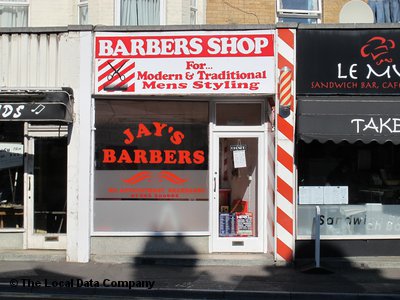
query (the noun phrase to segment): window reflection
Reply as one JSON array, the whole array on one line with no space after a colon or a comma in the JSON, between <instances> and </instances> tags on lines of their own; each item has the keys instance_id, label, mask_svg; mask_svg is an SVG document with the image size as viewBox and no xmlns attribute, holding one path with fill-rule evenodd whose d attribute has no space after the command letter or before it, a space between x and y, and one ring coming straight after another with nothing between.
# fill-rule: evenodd
<instances>
[{"instance_id":1,"label":"window reflection","mask_svg":"<svg viewBox=\"0 0 400 300\"><path fill-rule=\"evenodd\" d=\"M342 142L338 144L331 142L322 143L315 141L308 144L299 140L297 147L297 155L299 195L298 216L297 224L299 235L311 236L313 231L315 212L315 206L319 204L321 211L320 225L322 236L391 236L400 234L400 146L389 142L382 144L376 142L368 143L357 142L353 144ZM333 198L331 193L328 202L325 192L327 188L335 188L349 191L341 198L337 195ZM324 191L317 195L318 190Z\"/></svg>"}]
</instances>

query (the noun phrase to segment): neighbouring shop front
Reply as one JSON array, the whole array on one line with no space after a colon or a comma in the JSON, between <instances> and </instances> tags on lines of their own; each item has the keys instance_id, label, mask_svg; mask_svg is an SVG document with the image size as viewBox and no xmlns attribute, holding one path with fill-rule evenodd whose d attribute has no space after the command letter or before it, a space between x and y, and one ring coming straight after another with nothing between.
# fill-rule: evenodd
<instances>
[{"instance_id":1,"label":"neighbouring shop front","mask_svg":"<svg viewBox=\"0 0 400 300\"><path fill-rule=\"evenodd\" d=\"M93 150L91 142L92 126L92 100L91 96L93 35L91 27L27 28L0 28L0 35L3 42L1 49L3 61L0 70L0 249L2 255L19 260L20 256L36 259L36 255L48 257L48 260L61 259L73 262L89 262L91 184L92 180ZM61 251L21 251L28 249L55 249Z\"/></svg>"},{"instance_id":2,"label":"neighbouring shop front","mask_svg":"<svg viewBox=\"0 0 400 300\"><path fill-rule=\"evenodd\" d=\"M95 167L91 249L92 255L123 253L191 253L224 252L266 252L267 225L266 216L267 197L267 176L266 167L267 161L266 150L271 134L270 115L275 93L274 30L222 31L211 31L139 32L95 32Z\"/></svg>"},{"instance_id":3,"label":"neighbouring shop front","mask_svg":"<svg viewBox=\"0 0 400 300\"><path fill-rule=\"evenodd\" d=\"M398 48L400 43L398 30L354 28L310 28L300 26L297 35L297 109L295 158L297 169L297 214L296 257L302 257L314 254L313 245L316 205L321 209L320 223L323 256L396 255L400 237L400 77Z\"/></svg>"},{"instance_id":4,"label":"neighbouring shop front","mask_svg":"<svg viewBox=\"0 0 400 300\"><path fill-rule=\"evenodd\" d=\"M66 249L67 199L67 164L68 124L72 123L72 107L73 97L71 89L48 90L41 89L8 89L0 91L0 231L3 237L8 233L15 237L19 235L21 239L16 238L9 240L9 244L3 247L37 249Z\"/></svg>"}]
</instances>

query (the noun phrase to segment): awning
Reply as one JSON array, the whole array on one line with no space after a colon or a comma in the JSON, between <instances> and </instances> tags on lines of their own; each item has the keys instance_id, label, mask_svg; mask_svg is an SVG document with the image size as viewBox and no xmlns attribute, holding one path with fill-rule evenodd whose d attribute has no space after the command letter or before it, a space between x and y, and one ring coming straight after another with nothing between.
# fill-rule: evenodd
<instances>
[{"instance_id":1,"label":"awning","mask_svg":"<svg viewBox=\"0 0 400 300\"><path fill-rule=\"evenodd\" d=\"M395 144L400 144L400 97L373 97L369 96L339 97L334 97L300 97L297 102L297 117L296 132L297 138L307 142L315 140L322 142L332 141L336 143L344 141L352 143L359 141L366 143L374 141L380 143L391 142Z\"/></svg>"},{"instance_id":2,"label":"awning","mask_svg":"<svg viewBox=\"0 0 400 300\"><path fill-rule=\"evenodd\" d=\"M64 89L52 90L28 90L15 89L11 90L0 90L0 121L47 121L71 123L73 121L72 114L73 100L72 89L68 88L62 88Z\"/></svg>"}]
</instances>

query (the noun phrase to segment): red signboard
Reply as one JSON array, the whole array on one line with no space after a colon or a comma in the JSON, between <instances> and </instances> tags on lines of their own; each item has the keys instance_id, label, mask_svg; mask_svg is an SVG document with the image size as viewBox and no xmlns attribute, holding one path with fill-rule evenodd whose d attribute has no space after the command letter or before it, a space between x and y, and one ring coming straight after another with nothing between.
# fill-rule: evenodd
<instances>
[{"instance_id":1,"label":"red signboard","mask_svg":"<svg viewBox=\"0 0 400 300\"><path fill-rule=\"evenodd\" d=\"M212 94L225 93L229 94L238 93L275 93L274 31L269 30L257 31L225 32L189 32L125 33L97 33L95 39L96 87L96 93L151 94L198 94L203 93Z\"/></svg>"}]
</instances>

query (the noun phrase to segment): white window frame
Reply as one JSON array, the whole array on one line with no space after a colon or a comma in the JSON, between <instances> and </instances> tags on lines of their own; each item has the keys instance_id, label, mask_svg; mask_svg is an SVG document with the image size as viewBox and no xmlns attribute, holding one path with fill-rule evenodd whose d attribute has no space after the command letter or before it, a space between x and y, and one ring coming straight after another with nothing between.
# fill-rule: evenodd
<instances>
[{"instance_id":1,"label":"white window frame","mask_svg":"<svg viewBox=\"0 0 400 300\"><path fill-rule=\"evenodd\" d=\"M276 21L280 23L279 19L282 18L297 18L312 19L316 19L316 23L321 23L322 17L322 0L317 0L318 2L318 9L316 10L303 10L289 9L285 9L281 7L281 0L276 0Z\"/></svg>"},{"instance_id":2,"label":"white window frame","mask_svg":"<svg viewBox=\"0 0 400 300\"><path fill-rule=\"evenodd\" d=\"M81 8L86 6L88 9L88 0L79 0L78 7L78 24L81 25L88 25L86 24L82 24L80 23L81 17Z\"/></svg>"},{"instance_id":3,"label":"white window frame","mask_svg":"<svg viewBox=\"0 0 400 300\"><path fill-rule=\"evenodd\" d=\"M30 24L30 0L22 0L14 2L12 2L5 0L0 0L0 5L9 6L24 6L28 7L27 18L27 26L31 25Z\"/></svg>"},{"instance_id":4,"label":"white window frame","mask_svg":"<svg viewBox=\"0 0 400 300\"><path fill-rule=\"evenodd\" d=\"M195 25L197 24L198 14L198 5L197 0L190 0L190 15L189 17L190 21L190 25ZM192 12L194 15L194 22L192 22Z\"/></svg>"},{"instance_id":5,"label":"white window frame","mask_svg":"<svg viewBox=\"0 0 400 300\"><path fill-rule=\"evenodd\" d=\"M121 0L114 0L114 9L115 7L114 15L114 19L115 17L114 23L116 26L120 26L121 8ZM165 0L161 0L160 3L160 25L166 25L166 2Z\"/></svg>"}]
</instances>

